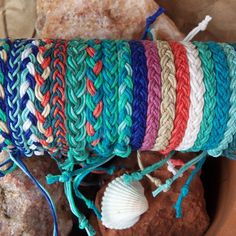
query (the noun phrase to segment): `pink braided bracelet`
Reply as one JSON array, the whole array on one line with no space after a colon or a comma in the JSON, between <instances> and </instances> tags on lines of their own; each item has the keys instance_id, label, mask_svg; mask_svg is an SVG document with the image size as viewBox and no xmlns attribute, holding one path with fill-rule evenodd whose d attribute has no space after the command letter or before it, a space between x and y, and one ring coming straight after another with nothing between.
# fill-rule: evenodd
<instances>
[{"instance_id":1,"label":"pink braided bracelet","mask_svg":"<svg viewBox=\"0 0 236 236\"><path fill-rule=\"evenodd\" d=\"M145 53L147 58L148 76L148 108L147 113L146 130L143 143L141 149L142 150L149 150L153 148L159 127L160 114L161 92L161 72L160 59L158 54L157 47L156 43L155 43L151 41L142 41L143 44L145 48Z\"/></svg>"}]
</instances>

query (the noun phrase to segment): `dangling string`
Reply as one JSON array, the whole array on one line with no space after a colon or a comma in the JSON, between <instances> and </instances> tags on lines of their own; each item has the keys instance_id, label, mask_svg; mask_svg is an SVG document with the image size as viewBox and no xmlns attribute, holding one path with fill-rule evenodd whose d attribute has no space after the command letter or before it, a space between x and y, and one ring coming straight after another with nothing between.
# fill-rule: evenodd
<instances>
[{"instance_id":1,"label":"dangling string","mask_svg":"<svg viewBox=\"0 0 236 236\"><path fill-rule=\"evenodd\" d=\"M165 184L160 185L157 189L152 192L152 195L155 197L159 194L164 191L168 191L168 190L174 181L175 181L189 169L189 168L197 163L203 159L206 158L207 154L206 150L199 155L190 161L188 162L182 167L179 170L172 178L167 179Z\"/></svg>"},{"instance_id":2,"label":"dangling string","mask_svg":"<svg viewBox=\"0 0 236 236\"><path fill-rule=\"evenodd\" d=\"M212 17L208 15L207 15L203 21L199 23L197 27L196 27L191 31L189 33L184 39L183 41L185 42L189 42L190 41L201 31L205 31L208 25L208 24L212 19Z\"/></svg>"},{"instance_id":3,"label":"dangling string","mask_svg":"<svg viewBox=\"0 0 236 236\"><path fill-rule=\"evenodd\" d=\"M47 201L49 205L50 209L53 219L54 227L53 234L54 236L58 236L58 227L57 218L56 209L54 205L53 201L46 189L38 182L30 172L22 161L18 157L14 157L10 152L9 155L9 156L12 161L26 174L35 185L41 192L43 194Z\"/></svg>"},{"instance_id":4,"label":"dangling string","mask_svg":"<svg viewBox=\"0 0 236 236\"><path fill-rule=\"evenodd\" d=\"M165 9L163 7L159 7L159 9L151 16L146 19L146 23L144 33L142 37L142 39L146 39L150 29L150 27L161 14L165 12Z\"/></svg>"},{"instance_id":5,"label":"dangling string","mask_svg":"<svg viewBox=\"0 0 236 236\"><path fill-rule=\"evenodd\" d=\"M181 218L182 216L182 208L181 210L182 203L184 199L188 194L189 190L189 187L192 181L195 176L201 169L206 160L206 155L205 157L201 159L198 163L196 167L192 172L190 176L188 178L185 184L182 188L179 196L174 207L176 210L176 218Z\"/></svg>"},{"instance_id":6,"label":"dangling string","mask_svg":"<svg viewBox=\"0 0 236 236\"><path fill-rule=\"evenodd\" d=\"M149 174L157 169L161 167L173 156L175 152L173 151L165 158L160 161L155 163L152 165L147 167L142 170L137 171L130 174L125 174L123 179L126 184L129 184L130 182L142 180L145 175Z\"/></svg>"},{"instance_id":7,"label":"dangling string","mask_svg":"<svg viewBox=\"0 0 236 236\"><path fill-rule=\"evenodd\" d=\"M149 174L146 174L146 177L157 187L161 184L161 180L157 178L153 177ZM140 151L137 151L137 160L140 170L143 171L144 169L144 167L141 160L141 155Z\"/></svg>"},{"instance_id":8,"label":"dangling string","mask_svg":"<svg viewBox=\"0 0 236 236\"><path fill-rule=\"evenodd\" d=\"M103 165L112 159L115 156L111 155L113 156L99 158L96 163L84 165L83 168L78 169L70 172L71 171L65 171L60 175L52 175L50 174L46 176L46 180L48 184L52 184L59 181L60 182L64 182L64 186L65 192L67 198L71 209L74 215L78 218L79 224L80 229L85 229L89 236L90 235L95 235L95 232L93 228L89 223L85 216L78 210L75 204L72 191L72 179L75 175L76 176L73 180L73 189L75 194L79 199L83 200L89 209L92 209L98 218L101 219L101 215L99 211L93 202L85 197L79 190L79 186L82 181L84 178L86 176L91 172L98 169Z\"/></svg>"}]
</instances>

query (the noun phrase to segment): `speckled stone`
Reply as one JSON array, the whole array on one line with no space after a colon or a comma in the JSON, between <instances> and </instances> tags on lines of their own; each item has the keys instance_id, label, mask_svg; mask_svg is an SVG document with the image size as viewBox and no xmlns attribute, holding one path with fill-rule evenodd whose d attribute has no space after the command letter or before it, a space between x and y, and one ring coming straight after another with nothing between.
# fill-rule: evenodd
<instances>
[{"instance_id":1,"label":"speckled stone","mask_svg":"<svg viewBox=\"0 0 236 236\"><path fill-rule=\"evenodd\" d=\"M52 236L53 228L52 217L47 202L40 192L19 168L12 173L7 175L0 180L0 236L34 236L38 235L47 236ZM61 184L45 185L45 176L49 173L55 173L57 168L55 162L48 157L38 157L36 158L31 158L24 161L30 171L46 188L53 198L57 211L60 236L64 236L68 235L72 228L71 214L65 196L63 189L63 185Z\"/></svg>"}]
</instances>

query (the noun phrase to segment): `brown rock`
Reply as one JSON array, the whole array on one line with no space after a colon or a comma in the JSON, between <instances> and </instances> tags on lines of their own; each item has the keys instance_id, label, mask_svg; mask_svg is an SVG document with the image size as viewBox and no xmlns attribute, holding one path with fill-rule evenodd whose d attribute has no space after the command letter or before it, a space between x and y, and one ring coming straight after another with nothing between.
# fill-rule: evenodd
<instances>
[{"instance_id":1,"label":"brown rock","mask_svg":"<svg viewBox=\"0 0 236 236\"><path fill-rule=\"evenodd\" d=\"M149 210L141 216L141 219L131 228L124 230L113 230L107 229L98 221L99 230L99 234L106 236L123 235L127 236L131 235L140 236L166 235L171 236L179 235L184 236L199 236L204 234L209 224L209 219L205 208L204 191L199 175L196 176L192 182L188 196L184 200L182 206L183 218L179 219L175 219L175 211L173 207L179 195L181 188L185 182L190 172L188 172L174 183L169 191L161 194L155 198L152 197L151 192L156 188L145 178L142 182L143 186L145 186L145 194L149 203ZM161 158L154 153L148 152L142 155L143 164L146 165L153 163ZM163 168L154 172L153 176L160 178L163 182L172 176L167 170L165 165ZM96 203L99 208L101 201L106 186L105 186L97 193ZM134 164L134 158L129 159L129 166L131 166L132 160ZM185 155L184 159L189 159L193 156ZM94 219L92 219L93 223Z\"/></svg>"},{"instance_id":2,"label":"brown rock","mask_svg":"<svg viewBox=\"0 0 236 236\"><path fill-rule=\"evenodd\" d=\"M102 0L85 1L87 0L69 0L65 1L61 0L50 1L46 0L37 0L37 13L38 17L36 25L37 32L40 37L46 37L71 39L76 37L89 38L136 39L140 38L144 30L146 18L154 13L158 9L158 5L152 0ZM178 30L175 25L166 15L163 15L158 18L156 25L157 25L158 35L161 38L172 38L181 39L182 35Z\"/></svg>"},{"instance_id":3,"label":"brown rock","mask_svg":"<svg viewBox=\"0 0 236 236\"><path fill-rule=\"evenodd\" d=\"M40 235L47 236L52 235L53 229L52 217L47 203L40 191L36 188L25 174L20 169L16 169L13 173L7 175L1 179L0 184L0 235L9 236L36 236ZM60 236L64 236L68 235L72 228L72 223L70 210L61 184L46 185L45 180L45 176L49 173L54 173L57 168L55 162L48 157L39 157L35 158L24 159L24 161L30 171L38 181L44 185L50 194L54 201L57 211Z\"/></svg>"}]
</instances>

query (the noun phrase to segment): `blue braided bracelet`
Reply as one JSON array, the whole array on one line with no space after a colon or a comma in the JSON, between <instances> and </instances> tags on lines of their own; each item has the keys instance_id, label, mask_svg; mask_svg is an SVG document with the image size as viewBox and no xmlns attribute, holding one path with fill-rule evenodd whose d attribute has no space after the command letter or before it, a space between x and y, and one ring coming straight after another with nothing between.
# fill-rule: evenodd
<instances>
[{"instance_id":1,"label":"blue braided bracelet","mask_svg":"<svg viewBox=\"0 0 236 236\"><path fill-rule=\"evenodd\" d=\"M133 111L132 115L131 144L133 150L139 150L142 145L145 133L146 127L146 123L148 96L148 88L147 71L148 73L146 62L145 49L142 43L137 41L130 41L129 43L131 50L131 63L133 71L133 75L132 75L134 87L133 90L133 98L134 96L132 107Z\"/></svg>"}]
</instances>

